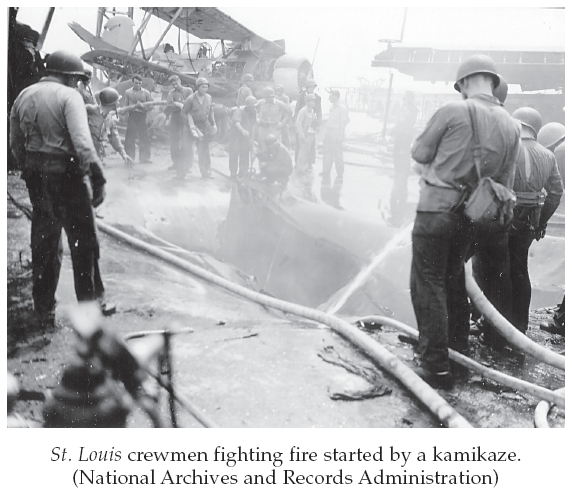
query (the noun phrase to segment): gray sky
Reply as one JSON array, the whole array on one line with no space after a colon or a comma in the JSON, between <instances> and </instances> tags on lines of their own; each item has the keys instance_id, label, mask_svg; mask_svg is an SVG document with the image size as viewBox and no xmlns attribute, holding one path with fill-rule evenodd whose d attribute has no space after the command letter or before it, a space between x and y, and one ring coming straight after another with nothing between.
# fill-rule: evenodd
<instances>
[{"instance_id":1,"label":"gray sky","mask_svg":"<svg viewBox=\"0 0 572 495\"><path fill-rule=\"evenodd\" d=\"M387 79L387 69L370 68L372 59L386 46L379 39L399 39L405 10L401 7L364 7L350 8L347 1L343 7L322 6L282 8L226 6L220 9L258 34L271 40L285 39L287 52L303 55L312 61L315 52L315 76L322 87L337 86L357 86L359 76L370 80ZM416 46L461 48L563 49L565 44L564 35L564 10L542 9L528 7L514 8L501 7L465 8L426 8L408 7L403 45ZM90 49L68 28L67 23L75 21L94 34L96 23L96 7L68 8L56 8L52 25L44 46L47 52L65 48L81 54ZM48 8L21 7L18 19L29 24L37 30L41 30ZM144 37L144 46L152 46L166 24L154 17ZM407 89L415 87L407 76L396 75L395 82ZM177 47L177 30L173 29L165 40ZM136 8L135 21L137 27L142 17L142 10Z\"/></svg>"}]
</instances>

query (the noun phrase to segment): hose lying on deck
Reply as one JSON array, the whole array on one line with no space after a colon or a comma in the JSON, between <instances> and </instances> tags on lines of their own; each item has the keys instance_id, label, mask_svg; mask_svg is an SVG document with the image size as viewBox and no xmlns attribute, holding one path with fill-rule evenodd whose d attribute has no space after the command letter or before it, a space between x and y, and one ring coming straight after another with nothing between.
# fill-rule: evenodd
<instances>
[{"instance_id":1,"label":"hose lying on deck","mask_svg":"<svg viewBox=\"0 0 572 495\"><path fill-rule=\"evenodd\" d=\"M473 371L478 374L519 391L526 393L555 404L564 409L565 403L564 397L556 392L502 373L488 368L478 363L453 349L449 349L449 356L452 360ZM418 331L403 323L387 317L377 316L368 316L359 319L359 321L370 323L376 323L389 326L401 331L417 340L419 336Z\"/></svg>"},{"instance_id":2,"label":"hose lying on deck","mask_svg":"<svg viewBox=\"0 0 572 495\"><path fill-rule=\"evenodd\" d=\"M488 301L472 276L472 271L467 264L465 270L465 282L468 295L477 308L491 325L512 344L526 353L547 364L563 370L565 369L565 357L538 344L527 337L504 318L496 308Z\"/></svg>"},{"instance_id":3,"label":"hose lying on deck","mask_svg":"<svg viewBox=\"0 0 572 495\"><path fill-rule=\"evenodd\" d=\"M380 344L373 339L350 324L336 317L325 314L321 311L269 297L236 284L154 246L148 244L102 222L96 221L100 230L137 248L153 255L203 279L257 303L322 323L330 327L343 337L358 347L375 361L379 365L397 378L447 427L472 427L469 422L456 411L434 390L413 371Z\"/></svg>"},{"instance_id":4,"label":"hose lying on deck","mask_svg":"<svg viewBox=\"0 0 572 495\"><path fill-rule=\"evenodd\" d=\"M550 428L547 418L549 412L553 404L545 400L539 402L535 410L534 422L535 428ZM557 392L555 393L564 395L566 389L562 388L555 391Z\"/></svg>"}]
</instances>

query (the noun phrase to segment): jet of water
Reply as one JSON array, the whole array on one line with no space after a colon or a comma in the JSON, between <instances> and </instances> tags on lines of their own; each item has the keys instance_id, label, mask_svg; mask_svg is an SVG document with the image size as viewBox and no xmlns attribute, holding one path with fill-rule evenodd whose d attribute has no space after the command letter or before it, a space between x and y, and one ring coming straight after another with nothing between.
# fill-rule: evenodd
<instances>
[{"instance_id":1,"label":"jet of water","mask_svg":"<svg viewBox=\"0 0 572 495\"><path fill-rule=\"evenodd\" d=\"M411 233L413 228L413 223L411 222L400 229L389 241L384 247L373 259L370 264L365 267L355 277L350 284L348 284L336 302L330 308L326 313L332 315L338 312L349 299L366 281L371 274L387 257L393 250L400 246L404 245L404 241L409 241L411 237Z\"/></svg>"}]
</instances>

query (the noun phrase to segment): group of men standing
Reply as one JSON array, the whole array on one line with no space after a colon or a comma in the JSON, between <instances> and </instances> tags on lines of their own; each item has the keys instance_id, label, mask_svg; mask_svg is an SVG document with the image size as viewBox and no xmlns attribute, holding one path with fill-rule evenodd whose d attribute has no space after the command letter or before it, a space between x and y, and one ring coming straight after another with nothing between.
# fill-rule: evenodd
<instances>
[{"instance_id":1,"label":"group of men standing","mask_svg":"<svg viewBox=\"0 0 572 495\"><path fill-rule=\"evenodd\" d=\"M430 384L439 388L451 388L455 375L463 371L448 359L448 347L467 354L470 320L470 309L465 284L465 262L469 255L475 256L475 275L482 285L486 296L494 302L500 312L521 332L526 333L531 294L528 270L528 252L532 241L543 237L549 219L557 207L563 192L562 182L554 154L539 144L537 138L541 125L541 117L536 110L526 107L509 114L494 93L501 81L494 62L487 56L475 55L463 62L458 71L455 89L461 93L463 99L446 105L437 110L413 144L411 157L423 166L420 195L412 236L411 295L419 331L419 352L421 365L414 370ZM464 214L464 201L480 180L474 157L475 143L481 143L480 176L487 177L515 191L517 199L513 221L495 232L477 228ZM504 345L503 339L491 327L485 328L481 342L499 348Z\"/></svg>"}]
</instances>

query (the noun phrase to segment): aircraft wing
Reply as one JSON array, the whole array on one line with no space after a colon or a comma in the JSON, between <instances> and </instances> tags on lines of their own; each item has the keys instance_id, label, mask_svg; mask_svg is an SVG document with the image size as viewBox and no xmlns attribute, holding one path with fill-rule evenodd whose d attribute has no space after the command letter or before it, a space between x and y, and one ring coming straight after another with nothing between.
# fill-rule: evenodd
<instances>
[{"instance_id":1,"label":"aircraft wing","mask_svg":"<svg viewBox=\"0 0 572 495\"><path fill-rule=\"evenodd\" d=\"M177 19L172 23L176 27L201 39L226 40L245 44L249 44L249 48L254 51L263 50L277 56L284 54L284 49L280 45L259 36L217 8L213 7L184 7ZM167 22L171 22L179 8L175 7L140 7L145 11L150 12L157 17Z\"/></svg>"},{"instance_id":2,"label":"aircraft wing","mask_svg":"<svg viewBox=\"0 0 572 495\"><path fill-rule=\"evenodd\" d=\"M106 42L100 38L92 34L80 25L78 23L72 22L67 25L85 42L93 49L106 50L111 50L119 53L123 53L127 54L127 52Z\"/></svg>"}]
</instances>

